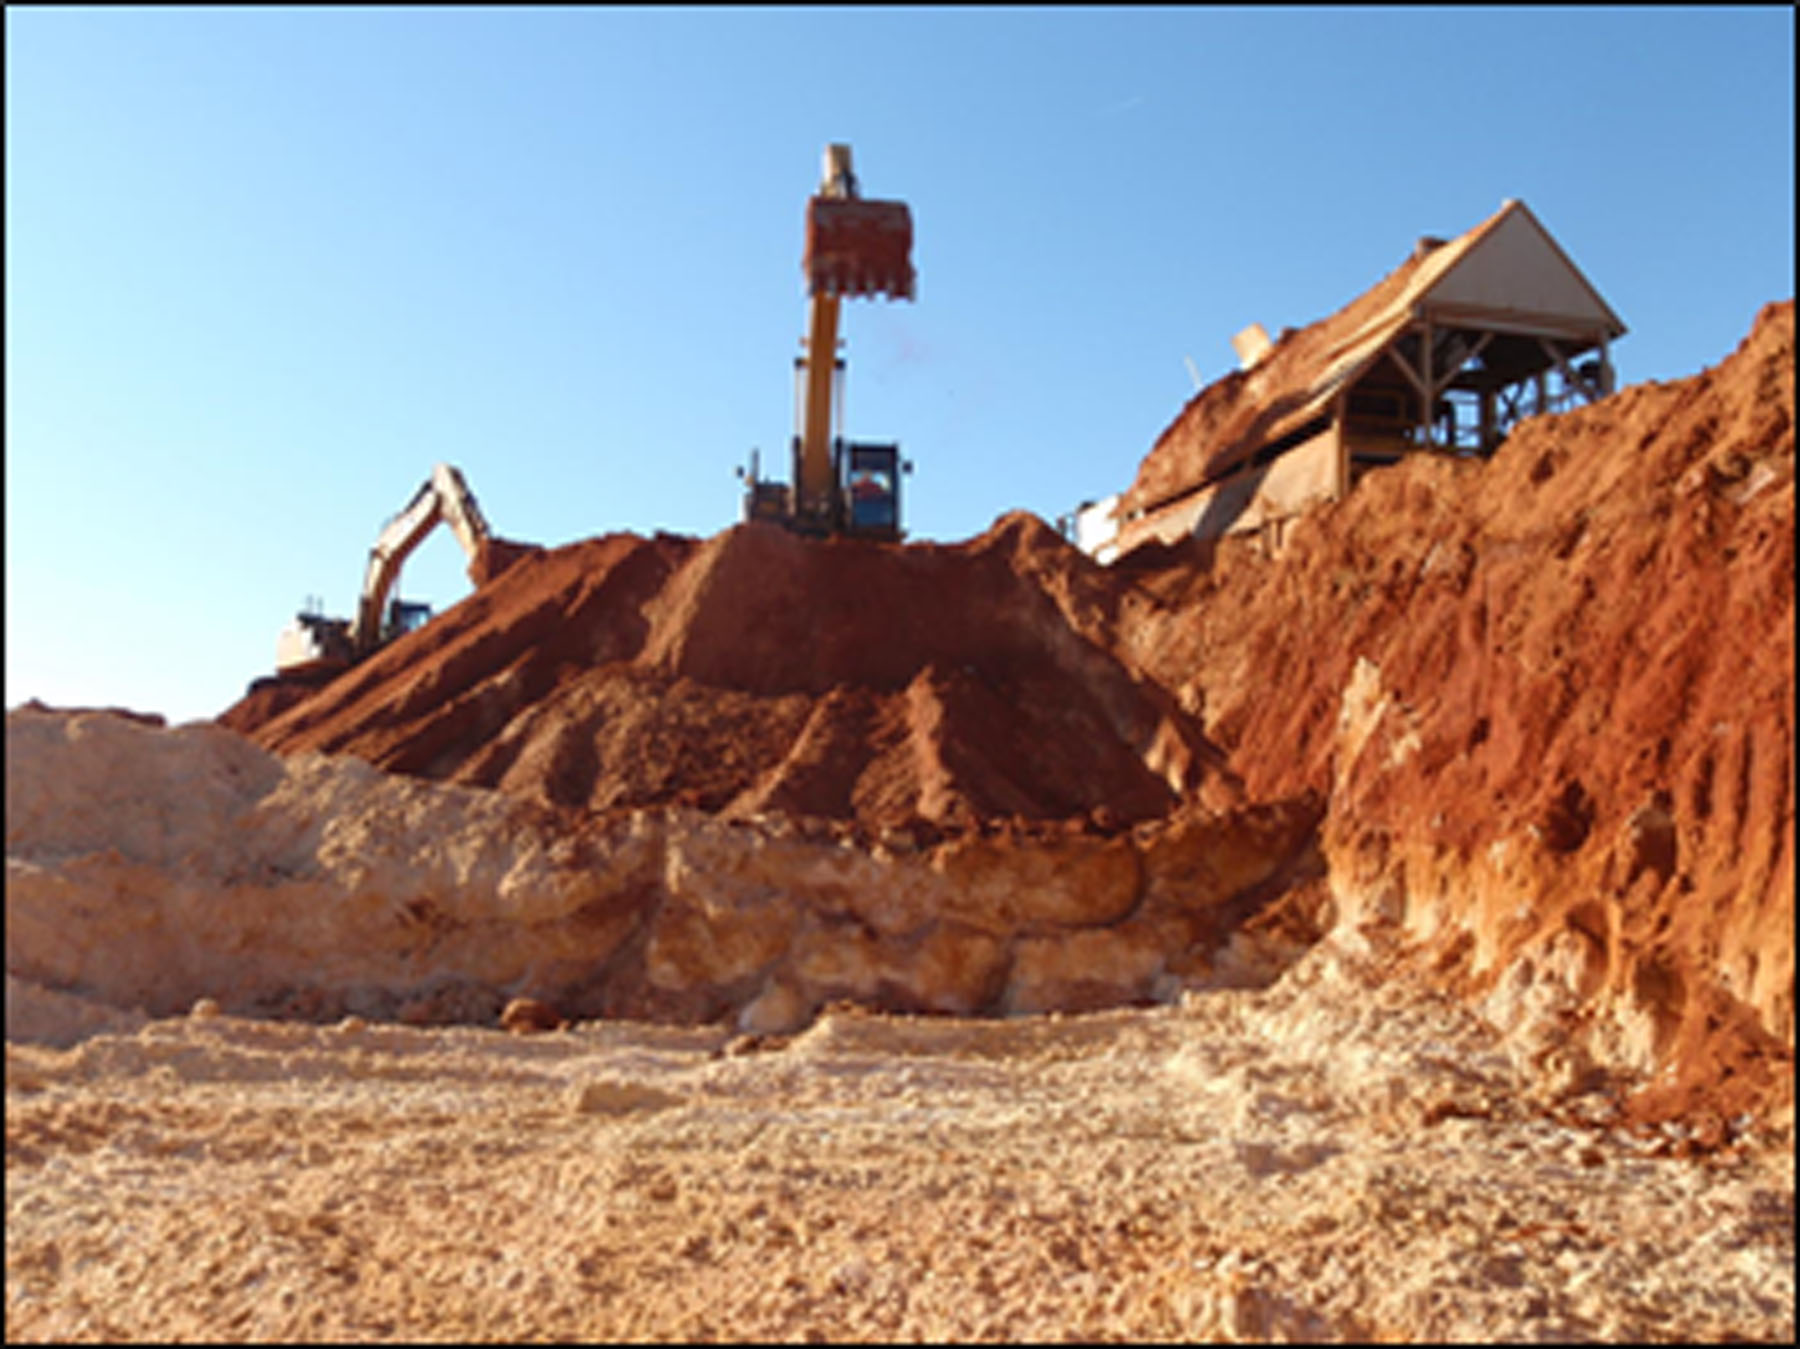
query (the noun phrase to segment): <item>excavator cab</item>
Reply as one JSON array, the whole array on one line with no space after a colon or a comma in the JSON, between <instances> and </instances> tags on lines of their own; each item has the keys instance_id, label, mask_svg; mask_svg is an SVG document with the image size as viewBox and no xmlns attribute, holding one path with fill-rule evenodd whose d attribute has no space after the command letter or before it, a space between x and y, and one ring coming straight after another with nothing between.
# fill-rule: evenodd
<instances>
[{"instance_id":1,"label":"excavator cab","mask_svg":"<svg viewBox=\"0 0 1800 1349\"><path fill-rule=\"evenodd\" d=\"M383 645L424 626L433 616L433 608L430 603L409 601L396 597L389 602L380 637L380 641Z\"/></svg>"},{"instance_id":2,"label":"excavator cab","mask_svg":"<svg viewBox=\"0 0 1800 1349\"><path fill-rule=\"evenodd\" d=\"M849 534L895 540L899 539L900 501L900 473L903 467L896 444L847 444L839 441L838 456L844 471L845 528Z\"/></svg>"}]
</instances>

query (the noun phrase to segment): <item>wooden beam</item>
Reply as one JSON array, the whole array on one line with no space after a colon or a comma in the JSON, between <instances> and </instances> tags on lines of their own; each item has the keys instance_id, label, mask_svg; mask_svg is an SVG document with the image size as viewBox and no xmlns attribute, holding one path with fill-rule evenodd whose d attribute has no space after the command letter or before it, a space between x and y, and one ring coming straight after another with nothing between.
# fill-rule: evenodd
<instances>
[{"instance_id":1,"label":"wooden beam","mask_svg":"<svg viewBox=\"0 0 1800 1349\"><path fill-rule=\"evenodd\" d=\"M1492 337L1492 332L1482 332L1471 348L1463 355L1452 362L1440 381L1438 381L1432 391L1433 398L1447 389L1466 364L1480 354Z\"/></svg>"},{"instance_id":2,"label":"wooden beam","mask_svg":"<svg viewBox=\"0 0 1800 1349\"><path fill-rule=\"evenodd\" d=\"M1546 339L1539 337L1539 343L1550 357L1568 385L1581 392L1589 403L1593 402L1602 395L1570 367L1564 355Z\"/></svg>"},{"instance_id":3,"label":"wooden beam","mask_svg":"<svg viewBox=\"0 0 1800 1349\"><path fill-rule=\"evenodd\" d=\"M1587 394L1586 382L1572 369L1563 353L1546 340L1540 337L1540 346L1544 347L1552 357L1555 367L1562 374L1566 388L1572 388ZM1587 401L1592 401L1590 396Z\"/></svg>"},{"instance_id":4,"label":"wooden beam","mask_svg":"<svg viewBox=\"0 0 1800 1349\"><path fill-rule=\"evenodd\" d=\"M1433 428L1435 417L1435 387L1433 379L1433 330L1430 322L1427 318L1423 323L1420 353L1421 367L1419 385L1422 393L1420 422L1423 433L1423 443L1427 448L1434 444Z\"/></svg>"},{"instance_id":5,"label":"wooden beam","mask_svg":"<svg viewBox=\"0 0 1800 1349\"><path fill-rule=\"evenodd\" d=\"M1477 305L1434 302L1429 311L1432 318L1445 325L1531 336L1548 335L1591 343L1594 339L1595 329L1591 321L1532 311L1498 309Z\"/></svg>"},{"instance_id":6,"label":"wooden beam","mask_svg":"<svg viewBox=\"0 0 1800 1349\"><path fill-rule=\"evenodd\" d=\"M1422 398L1429 398L1429 393L1424 382L1411 366L1399 349L1398 342L1400 338L1396 337L1395 341L1389 344L1385 352L1395 365L1406 377Z\"/></svg>"}]
</instances>

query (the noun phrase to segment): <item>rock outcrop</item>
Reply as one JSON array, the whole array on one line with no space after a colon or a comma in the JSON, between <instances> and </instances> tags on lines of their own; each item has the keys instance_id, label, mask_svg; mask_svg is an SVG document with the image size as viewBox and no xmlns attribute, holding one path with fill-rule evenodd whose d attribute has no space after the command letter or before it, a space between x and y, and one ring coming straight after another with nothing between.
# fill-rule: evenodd
<instances>
[{"instance_id":1,"label":"rock outcrop","mask_svg":"<svg viewBox=\"0 0 1800 1349\"><path fill-rule=\"evenodd\" d=\"M859 846L850 825L775 815L726 819L676 807L585 815L494 792L387 775L350 755L273 755L210 723L159 729L107 714L18 710L7 718L7 970L18 978L122 1008L169 1016L208 996L224 1011L319 1020L349 1015L423 1023L491 1022L512 997L538 998L566 1017L623 1017L692 1022L734 1017L758 1032L798 1029L827 1001L847 999L900 1011L976 1014L1146 1002L1211 978L1215 955L1228 955L1221 979L1244 979L1239 922L1266 907L1290 877L1316 873L1316 806L1304 800L1216 815L1189 808L1164 824L1108 838L1078 829L994 829L921 846L897 831L872 847ZM1249 978L1266 982L1305 948L1279 932L1254 944Z\"/></svg>"}]
</instances>

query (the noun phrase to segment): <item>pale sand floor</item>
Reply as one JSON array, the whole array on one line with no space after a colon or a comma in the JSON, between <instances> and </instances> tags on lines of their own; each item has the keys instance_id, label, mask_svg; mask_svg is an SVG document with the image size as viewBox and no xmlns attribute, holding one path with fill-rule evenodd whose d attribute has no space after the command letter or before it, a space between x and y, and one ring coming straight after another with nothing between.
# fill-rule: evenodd
<instances>
[{"instance_id":1,"label":"pale sand floor","mask_svg":"<svg viewBox=\"0 0 1800 1349\"><path fill-rule=\"evenodd\" d=\"M1478 1017L1401 979L1387 981L1329 940L1268 991L1187 995L1181 1006L995 1022L895 1018L834 1009L792 1041L733 1041L730 1031L596 1023L541 1036L349 1023L334 1028L194 1016L96 1036L69 1050L7 1045L7 1339L1317 1339L1790 1339L1795 1328L1792 1124L1706 1163L1656 1156L1668 1140L1604 1128L1605 1101L1590 1094L1546 1115L1529 1072Z\"/></svg>"}]
</instances>

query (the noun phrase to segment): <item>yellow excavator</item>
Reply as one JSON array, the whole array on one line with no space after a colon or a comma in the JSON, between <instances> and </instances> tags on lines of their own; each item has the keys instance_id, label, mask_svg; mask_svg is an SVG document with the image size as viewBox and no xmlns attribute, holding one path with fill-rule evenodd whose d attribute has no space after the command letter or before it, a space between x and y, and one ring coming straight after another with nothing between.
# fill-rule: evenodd
<instances>
[{"instance_id":1,"label":"yellow excavator","mask_svg":"<svg viewBox=\"0 0 1800 1349\"><path fill-rule=\"evenodd\" d=\"M405 560L440 522L448 525L467 555L470 579L478 585L498 572L489 556L497 545L520 548L495 539L459 469L440 462L404 509L387 522L370 552L355 620L327 618L315 612L300 612L277 639L276 670L282 676L315 676L331 673L357 663L395 638L420 626L432 616L429 605L388 598Z\"/></svg>"},{"instance_id":2,"label":"yellow excavator","mask_svg":"<svg viewBox=\"0 0 1800 1349\"><path fill-rule=\"evenodd\" d=\"M745 477L743 519L771 521L804 534L854 536L896 541L900 538L900 476L912 467L900 459L897 444L850 443L837 433L844 362L837 357L840 304L843 297L876 296L913 300L916 280L911 260L912 220L906 203L860 197L848 145L833 143L824 150L821 186L808 202L802 265L810 298L808 334L796 362L798 430L792 440L792 470L789 484L761 479L755 451Z\"/></svg>"}]
</instances>

